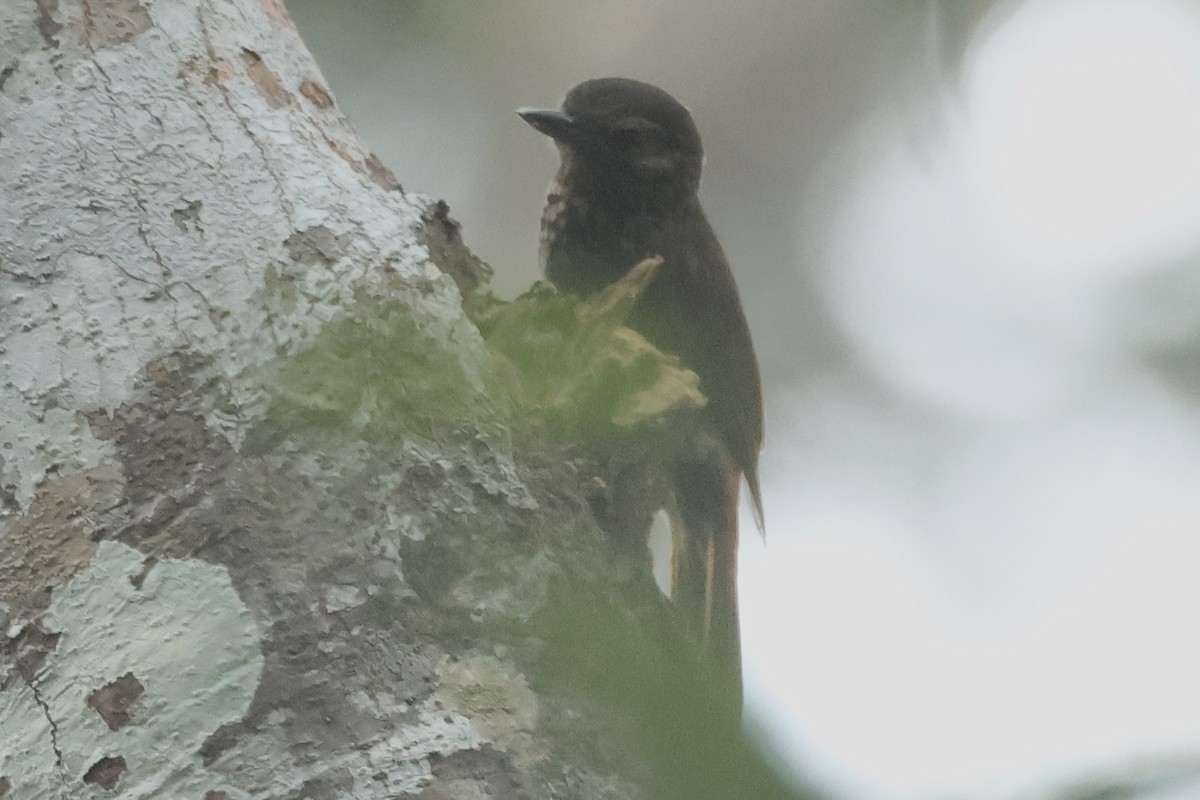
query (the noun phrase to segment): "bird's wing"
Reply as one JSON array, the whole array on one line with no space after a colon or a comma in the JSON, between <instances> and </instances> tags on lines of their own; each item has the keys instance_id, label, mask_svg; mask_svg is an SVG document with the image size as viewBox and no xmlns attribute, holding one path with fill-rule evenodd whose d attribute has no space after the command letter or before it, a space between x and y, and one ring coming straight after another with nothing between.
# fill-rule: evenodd
<instances>
[{"instance_id":1,"label":"bird's wing","mask_svg":"<svg viewBox=\"0 0 1200 800\"><path fill-rule=\"evenodd\" d=\"M763 513L757 468L758 457L763 441L763 407L760 375L748 324L742 308L734 277L720 244L704 217L700 214L693 230L679 240L688 243L678 266L682 269L680 302L693 304L684 312L705 323L697 327L695 341L681 345L691 352L681 355L695 366L702 379L701 388L709 399L711 416L723 435L734 463L746 478L759 530L763 530ZM669 259L663 268L671 268Z\"/></svg>"}]
</instances>

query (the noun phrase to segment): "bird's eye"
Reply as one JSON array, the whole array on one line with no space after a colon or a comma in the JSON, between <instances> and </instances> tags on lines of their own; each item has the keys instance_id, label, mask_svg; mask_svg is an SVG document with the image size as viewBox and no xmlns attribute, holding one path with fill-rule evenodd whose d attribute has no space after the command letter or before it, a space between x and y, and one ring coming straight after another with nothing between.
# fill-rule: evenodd
<instances>
[{"instance_id":1,"label":"bird's eye","mask_svg":"<svg viewBox=\"0 0 1200 800\"><path fill-rule=\"evenodd\" d=\"M623 150L642 149L654 146L661 141L662 135L661 129L651 123L641 120L638 120L619 125L612 130L612 141L618 148Z\"/></svg>"}]
</instances>

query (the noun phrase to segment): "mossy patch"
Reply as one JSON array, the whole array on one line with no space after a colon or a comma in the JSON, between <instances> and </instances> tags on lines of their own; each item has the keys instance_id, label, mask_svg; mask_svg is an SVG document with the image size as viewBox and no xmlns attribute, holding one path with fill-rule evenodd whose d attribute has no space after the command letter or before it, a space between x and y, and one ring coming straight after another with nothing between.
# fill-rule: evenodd
<instances>
[{"instance_id":1,"label":"mossy patch","mask_svg":"<svg viewBox=\"0 0 1200 800\"><path fill-rule=\"evenodd\" d=\"M273 400L268 417L292 430L309 426L329 426L366 432L439 429L468 418L496 415L485 393L447 344L421 328L412 309L401 303L367 298L343 316L324 324L307 348L262 370L262 384Z\"/></svg>"}]
</instances>

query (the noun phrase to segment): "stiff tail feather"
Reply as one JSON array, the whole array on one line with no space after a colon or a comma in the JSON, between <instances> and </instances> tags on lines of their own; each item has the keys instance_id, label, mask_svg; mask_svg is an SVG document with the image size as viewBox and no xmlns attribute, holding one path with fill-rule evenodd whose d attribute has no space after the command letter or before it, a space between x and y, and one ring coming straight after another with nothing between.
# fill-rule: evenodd
<instances>
[{"instance_id":1,"label":"stiff tail feather","mask_svg":"<svg viewBox=\"0 0 1200 800\"><path fill-rule=\"evenodd\" d=\"M728 458L684 462L674 469L674 490L677 513L673 533L671 597L686 621L703 642L715 669L734 695L739 710L741 701L741 660L737 600L738 496L741 476Z\"/></svg>"}]
</instances>

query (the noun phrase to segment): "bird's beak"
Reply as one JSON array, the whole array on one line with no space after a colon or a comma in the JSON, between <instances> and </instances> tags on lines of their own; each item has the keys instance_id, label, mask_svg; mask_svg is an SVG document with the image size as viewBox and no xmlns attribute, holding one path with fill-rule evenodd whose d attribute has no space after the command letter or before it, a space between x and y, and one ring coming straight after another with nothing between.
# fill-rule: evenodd
<instances>
[{"instance_id":1,"label":"bird's beak","mask_svg":"<svg viewBox=\"0 0 1200 800\"><path fill-rule=\"evenodd\" d=\"M570 142L574 139L578 129L574 118L560 110L524 107L517 109L518 115L535 129L557 141Z\"/></svg>"}]
</instances>

